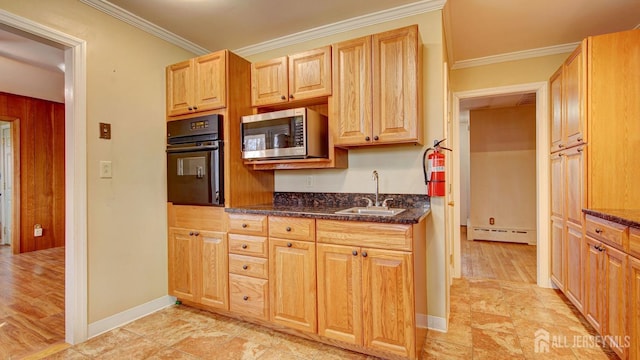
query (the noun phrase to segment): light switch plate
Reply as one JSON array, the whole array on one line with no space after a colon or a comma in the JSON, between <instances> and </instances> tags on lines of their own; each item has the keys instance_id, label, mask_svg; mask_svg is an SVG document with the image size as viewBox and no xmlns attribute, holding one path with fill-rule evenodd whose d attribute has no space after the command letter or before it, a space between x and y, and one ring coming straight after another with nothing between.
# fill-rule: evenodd
<instances>
[{"instance_id":1,"label":"light switch plate","mask_svg":"<svg viewBox=\"0 0 640 360\"><path fill-rule=\"evenodd\" d=\"M111 139L111 124L109 123L99 123L100 131L99 138L106 139Z\"/></svg>"},{"instance_id":2,"label":"light switch plate","mask_svg":"<svg viewBox=\"0 0 640 360\"><path fill-rule=\"evenodd\" d=\"M100 161L100 178L112 178L112 162L110 161Z\"/></svg>"}]
</instances>

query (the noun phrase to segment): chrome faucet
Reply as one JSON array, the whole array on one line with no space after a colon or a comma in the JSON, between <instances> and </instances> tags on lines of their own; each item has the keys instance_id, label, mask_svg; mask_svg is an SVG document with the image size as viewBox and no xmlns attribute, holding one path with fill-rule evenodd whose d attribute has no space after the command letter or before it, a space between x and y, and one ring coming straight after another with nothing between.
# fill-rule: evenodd
<instances>
[{"instance_id":1,"label":"chrome faucet","mask_svg":"<svg viewBox=\"0 0 640 360\"><path fill-rule=\"evenodd\" d=\"M375 180L376 184L375 198L375 202L374 203L376 207L378 207L380 206L379 197L379 179L378 172L375 170L374 169L372 176L373 174L373 180Z\"/></svg>"}]
</instances>

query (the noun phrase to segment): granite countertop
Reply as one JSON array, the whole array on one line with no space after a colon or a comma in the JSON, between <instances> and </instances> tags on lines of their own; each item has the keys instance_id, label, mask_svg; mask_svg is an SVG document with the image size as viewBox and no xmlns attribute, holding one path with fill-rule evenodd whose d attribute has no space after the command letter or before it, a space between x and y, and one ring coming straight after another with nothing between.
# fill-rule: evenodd
<instances>
[{"instance_id":1,"label":"granite countertop","mask_svg":"<svg viewBox=\"0 0 640 360\"><path fill-rule=\"evenodd\" d=\"M618 223L625 226L629 226L633 227L640 228L640 209L631 210L615 209L583 209L583 213L607 220Z\"/></svg>"},{"instance_id":2,"label":"granite countertop","mask_svg":"<svg viewBox=\"0 0 640 360\"><path fill-rule=\"evenodd\" d=\"M390 207L407 209L399 214L392 216L364 215L354 215L334 214L337 211L356 206L362 206L362 202L356 200L363 196L370 197L371 194L309 193L275 193L273 204L259 204L225 209L227 213L246 214L256 214L337 220L373 222L403 224L416 224L430 213L428 198L420 196L395 194L380 195L380 200L389 197L394 198L394 202Z\"/></svg>"}]
</instances>

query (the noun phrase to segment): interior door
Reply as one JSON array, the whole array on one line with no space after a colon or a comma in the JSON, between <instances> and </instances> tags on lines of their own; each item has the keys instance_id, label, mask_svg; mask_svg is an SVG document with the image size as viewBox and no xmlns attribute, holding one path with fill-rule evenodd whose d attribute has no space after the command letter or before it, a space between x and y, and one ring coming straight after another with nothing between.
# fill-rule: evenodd
<instances>
[{"instance_id":1,"label":"interior door","mask_svg":"<svg viewBox=\"0 0 640 360\"><path fill-rule=\"evenodd\" d=\"M2 139L2 158L0 199L1 213L1 240L2 244L11 244L12 207L13 175L13 156L12 147L11 128L10 124L4 124L0 127L0 131Z\"/></svg>"}]
</instances>

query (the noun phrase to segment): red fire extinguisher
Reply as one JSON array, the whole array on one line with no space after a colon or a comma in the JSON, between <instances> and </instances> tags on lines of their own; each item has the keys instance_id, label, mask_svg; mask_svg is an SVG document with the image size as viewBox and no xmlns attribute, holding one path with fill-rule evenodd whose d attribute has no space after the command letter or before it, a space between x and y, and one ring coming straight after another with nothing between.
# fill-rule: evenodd
<instances>
[{"instance_id":1,"label":"red fire extinguisher","mask_svg":"<svg viewBox=\"0 0 640 360\"><path fill-rule=\"evenodd\" d=\"M441 143L447 139L442 139L441 141L435 140L433 148L426 149L423 155L423 169L425 180L425 185L427 185L427 195L431 197L445 196L445 190L446 186L445 177L445 155L443 150L451 151L451 149L441 146ZM430 151L434 151L433 152L429 154Z\"/></svg>"}]
</instances>

